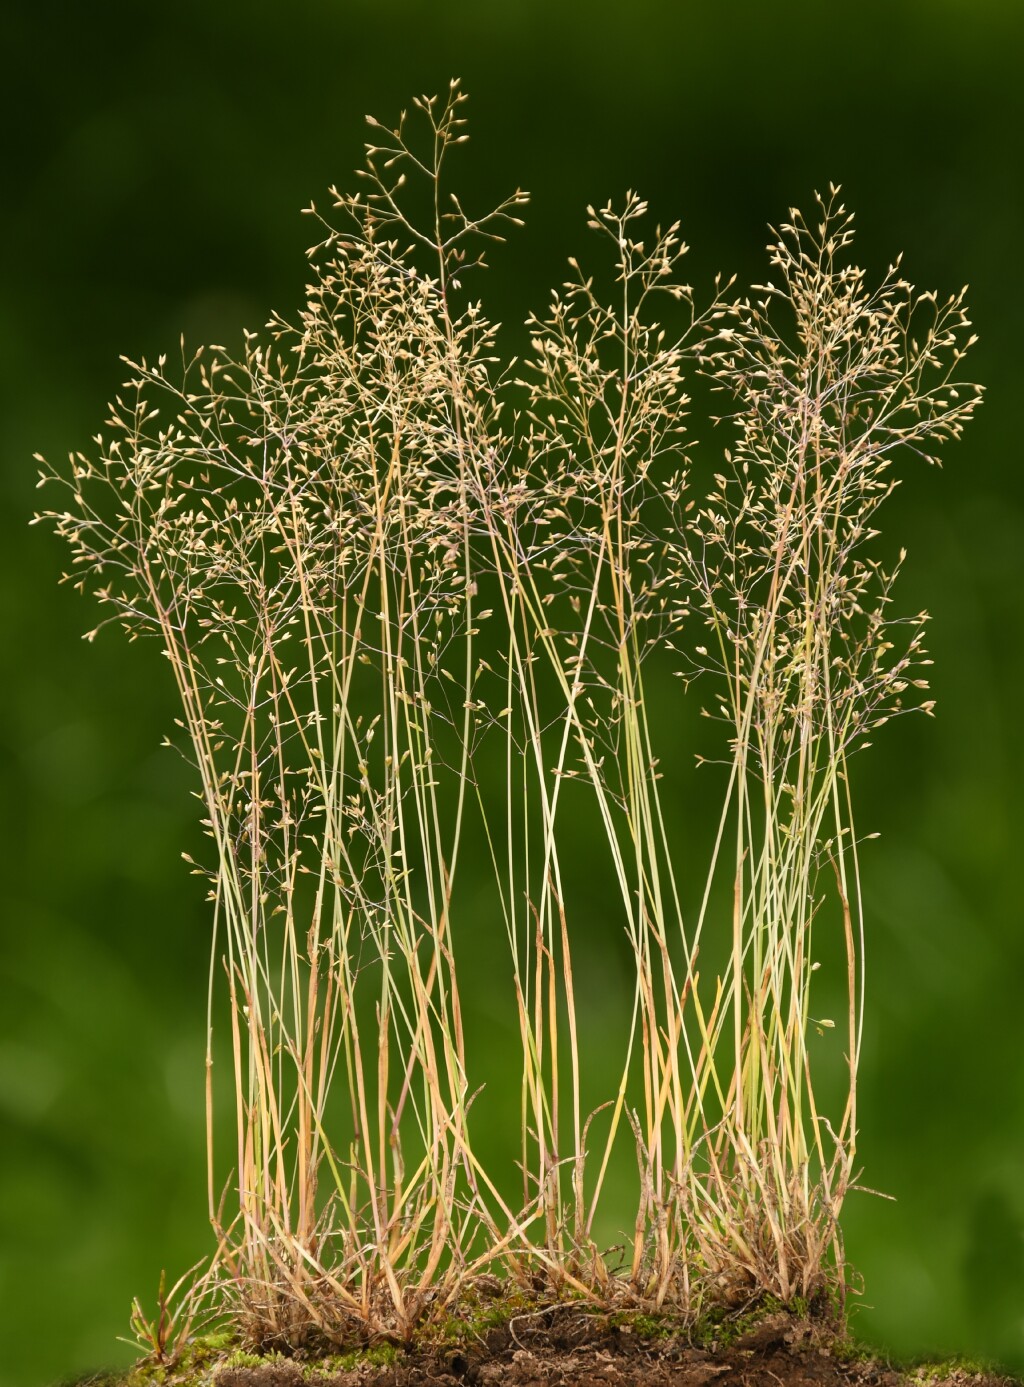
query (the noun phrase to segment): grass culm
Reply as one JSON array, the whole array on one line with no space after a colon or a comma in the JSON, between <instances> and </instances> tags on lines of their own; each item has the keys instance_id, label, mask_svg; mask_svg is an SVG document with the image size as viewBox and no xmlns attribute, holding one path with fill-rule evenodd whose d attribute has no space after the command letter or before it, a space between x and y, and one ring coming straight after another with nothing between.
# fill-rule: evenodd
<instances>
[{"instance_id":1,"label":"grass culm","mask_svg":"<svg viewBox=\"0 0 1024 1387\"><path fill-rule=\"evenodd\" d=\"M927 702L922 615L898 617L891 596L899 567L876 557L877 511L897 484L896 467L958 436L981 392L955 380L971 336L962 298L917 293L894 266L875 289L848 260L853 222L831 189L808 223L794 210L769 245L772 281L743 296L719 281L702 307L682 276L679 227L653 230L638 196L588 213L605 268L580 267L528 323L530 351L507 366L474 289L486 247L522 218L521 191L486 215L470 215L447 183L450 157L467 137L456 83L443 99L424 98L392 129L373 121L359 192L333 192L330 214L307 209L319 232L306 304L294 322L275 315L235 358L218 346L135 363L94 452L42 470L64 505L45 512L73 553L70 581L100 598L108 621L161 642L181 699L176 743L194 765L210 849L203 863L212 916L207 1073L209 1211L217 1250L180 1307L135 1325L156 1351L171 1357L198 1313L227 1321L250 1349L405 1340L487 1273L538 1296L571 1295L693 1316L709 1304L841 1294L848 1278L838 1218L855 1175L857 1070L863 1023L863 917L849 760L889 718ZM616 891L609 901L635 964L617 1071L592 1075L572 964L582 923L564 825L585 804ZM520 1121L500 1170L476 1138L486 1107L464 1021L458 959L469 929L508 976L509 1023L519 1039ZM683 788L658 768L676 725L658 725L646 688L668 665L723 731L706 758L724 763L711 863L698 877L663 805ZM690 458L688 376L717 391L729 444L708 489ZM811 993L821 954L842 960L844 1007L835 1022L816 1018ZM605 1211L620 1151L636 1152L633 1208ZM839 1106L822 1106L817 1052L831 1045L845 1074ZM483 920L464 868L468 851L490 861L493 913ZM234 1140L225 1154L213 1076L219 1064L232 1072ZM630 1229L625 1256L612 1264L597 1241L604 1216Z\"/></svg>"}]
</instances>

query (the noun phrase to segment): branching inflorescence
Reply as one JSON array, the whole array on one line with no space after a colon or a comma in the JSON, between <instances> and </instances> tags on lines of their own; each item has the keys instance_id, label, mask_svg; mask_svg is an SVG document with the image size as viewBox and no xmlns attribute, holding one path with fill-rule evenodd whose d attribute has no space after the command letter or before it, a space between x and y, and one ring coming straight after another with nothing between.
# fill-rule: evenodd
<instances>
[{"instance_id":1,"label":"branching inflorescence","mask_svg":"<svg viewBox=\"0 0 1024 1387\"><path fill-rule=\"evenodd\" d=\"M876 511L896 484L893 462L957 436L981 392L953 382L970 328L961 299L915 293L894 268L875 292L844 259L852 224L832 189L812 227L795 212L770 249L775 281L740 300L722 283L702 311L678 271L686 249L675 226L641 240L644 202L589 211L615 272L608 295L580 266L530 327L528 359L502 371L492 327L463 284L527 200L519 191L486 217L471 217L443 185L449 153L466 138L456 83L446 100L418 100L426 147L374 122L362 192L333 195L340 228L325 219L305 308L296 324L275 316L234 361L221 347L184 355L178 384L160 362L133 367L96 455L42 473L68 491L67 509L45 512L73 549L75 585L93 590L127 631L160 639L180 691L182 742L200 777L213 914L208 1062L209 1199L218 1250L199 1288L256 1345L342 1344L373 1334L405 1336L488 1268L551 1294L634 1300L692 1314L711 1297L808 1296L846 1284L838 1214L854 1177L863 926L848 772L849 755L889 716L922 702L923 620L891 615L892 570L873 556ZM585 795L619 892L614 902L635 963L634 1006L599 1120L582 1103L584 1052L573 985L574 907L560 850L565 813ZM510 957L509 1015L518 1019L522 1064L517 1194L478 1154L474 1058L467 1048L456 961L474 896L461 890L467 833L494 869L494 949ZM666 826L658 748L674 733L649 717L644 685L652 653L713 690L708 711L727 723L725 799L699 910L683 918L685 854ZM846 1015L829 1036L845 1055L845 1100L830 1113L816 1099L811 1015L812 931L838 937L846 971ZM689 482L686 371L702 372L725 397L734 442L703 500ZM595 1241L609 1164L621 1144L637 1153L629 1255L614 1268ZM234 1075L235 1141L227 1197L211 1073L222 1048ZM433 202L422 222L403 211L406 178L419 179ZM701 977L701 947L723 966Z\"/></svg>"}]
</instances>

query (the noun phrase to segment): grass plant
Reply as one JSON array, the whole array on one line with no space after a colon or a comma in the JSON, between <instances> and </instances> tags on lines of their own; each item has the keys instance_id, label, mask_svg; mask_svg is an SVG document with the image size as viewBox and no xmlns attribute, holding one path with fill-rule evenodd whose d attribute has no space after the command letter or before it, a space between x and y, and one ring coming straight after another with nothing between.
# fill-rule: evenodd
<instances>
[{"instance_id":1,"label":"grass plant","mask_svg":"<svg viewBox=\"0 0 1024 1387\"><path fill-rule=\"evenodd\" d=\"M71 581L96 593L112 621L160 641L182 700L178 744L195 766L211 853L203 865L212 907L207 1068L209 1209L217 1250L188 1303L230 1320L245 1348L343 1347L367 1339L403 1340L494 1272L533 1295L559 1294L682 1314L771 1294L784 1303L846 1285L839 1213L855 1176L857 1067L863 1023L864 926L848 762L880 725L924 700L923 616L896 617L891 592L899 567L875 556L876 512L897 483L893 463L957 437L980 393L955 381L970 329L962 299L916 293L894 266L876 290L846 260L853 227L833 188L809 226L795 211L770 245L773 282L742 298L720 280L703 308L682 276L679 226L650 232L639 196L588 213L610 273L580 268L529 323L530 352L503 367L494 328L470 294L487 243L521 220L521 191L485 215L469 214L447 184L450 156L467 139L456 84L390 129L373 120L360 192L333 192L330 216L308 209L319 231L306 305L295 323L276 315L234 358L220 346L135 363L95 449L41 475L64 489L64 506L43 513L72 548ZM582 923L563 849L565 815L588 813L617 885L616 911L635 963L632 1015L600 1109L587 1112L573 962ZM723 724L724 795L698 910L687 916L691 853L668 830L660 756L673 734L650 714L646 680L667 661ZM491 930L493 958L508 958L509 1002L521 1043L520 1127L507 1144L522 1187L482 1162L475 1123L486 1110L464 1026L458 942L467 928ZM689 374L722 392L730 444L710 489L698 487L687 432ZM626 1263L613 1267L596 1240L613 1154L625 1146L638 1158ZM837 1025L816 1018L811 995L820 935L840 941L846 1001ZM831 1112L818 1100L814 1039L843 1053L844 1100ZM234 1142L228 1162L218 1145L212 1069L226 1062L234 1078ZM464 858L481 847L493 870L493 920L473 919ZM157 1329L135 1312L159 1353L172 1353L186 1323L161 1301Z\"/></svg>"}]
</instances>

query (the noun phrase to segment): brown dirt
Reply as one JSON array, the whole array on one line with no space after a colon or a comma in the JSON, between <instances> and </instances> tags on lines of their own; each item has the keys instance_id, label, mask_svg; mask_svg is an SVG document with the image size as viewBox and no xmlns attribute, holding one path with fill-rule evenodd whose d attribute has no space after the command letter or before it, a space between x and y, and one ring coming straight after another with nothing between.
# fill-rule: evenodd
<instances>
[{"instance_id":1,"label":"brown dirt","mask_svg":"<svg viewBox=\"0 0 1024 1387\"><path fill-rule=\"evenodd\" d=\"M727 1346L698 1347L681 1336L651 1340L625 1325L596 1324L592 1316L560 1310L522 1316L487 1332L472 1347L441 1350L399 1360L386 1367L359 1367L312 1378L317 1387L709 1387L907 1387L1020 1387L1007 1377L963 1369L907 1372L845 1352L835 1334L813 1322L782 1314L771 1316ZM311 1380L296 1361L282 1360L255 1367L221 1367L212 1379L216 1387L307 1387Z\"/></svg>"}]
</instances>

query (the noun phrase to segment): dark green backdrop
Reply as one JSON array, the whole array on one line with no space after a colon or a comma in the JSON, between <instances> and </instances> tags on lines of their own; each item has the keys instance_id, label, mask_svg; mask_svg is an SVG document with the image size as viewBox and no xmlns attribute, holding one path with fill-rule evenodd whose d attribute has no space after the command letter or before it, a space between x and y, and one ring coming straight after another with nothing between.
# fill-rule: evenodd
<instances>
[{"instance_id":1,"label":"dark green backdrop","mask_svg":"<svg viewBox=\"0 0 1024 1387\"><path fill-rule=\"evenodd\" d=\"M3 769L0 976L0 1387L25 1387L119 1358L131 1295L152 1296L162 1265L175 1274L206 1250L201 1089L207 920L201 892L178 858L196 837L188 771L157 744L174 711L166 670L152 648L128 648L114 630L91 647L78 640L94 611L56 581L66 557L50 534L26 526L35 502L32 454L86 446L123 374L117 353L154 353L187 336L236 343L241 328L299 304L310 230L297 211L358 164L366 110L390 119L411 96L460 76L471 97L472 135L459 185L481 200L520 183L534 193L528 229L500 254L484 288L494 315L516 325L560 274L566 254L586 249L583 206L639 187L663 219L682 218L698 287L720 268L759 277L766 224L835 179L858 214L860 256L877 275L901 248L910 278L948 293L968 280L980 342L970 368L989 388L988 402L942 473L914 471L888 511L888 536L911 551L900 601L931 610L938 720L901 719L856 766L860 827L882 833L866 856L869 983L861 1113L865 1181L897 1199L850 1198L847 1249L866 1279L861 1334L896 1351L981 1350L1024 1362L1024 956L1020 833L1022 632L1021 297L1024 12L1017 0L861 0L853 5L795 0L527 0L347 0L178 0L174 5L17 3L6 15L0 331L0 753Z\"/></svg>"}]
</instances>

